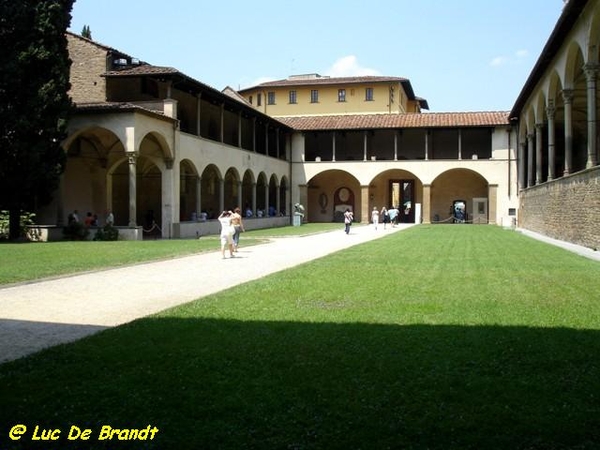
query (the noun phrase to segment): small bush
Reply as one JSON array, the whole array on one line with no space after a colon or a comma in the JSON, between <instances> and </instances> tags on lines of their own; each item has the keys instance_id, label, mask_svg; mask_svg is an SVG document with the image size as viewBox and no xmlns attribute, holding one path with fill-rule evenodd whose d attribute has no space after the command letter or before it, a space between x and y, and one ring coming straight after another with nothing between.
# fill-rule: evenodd
<instances>
[{"instance_id":1,"label":"small bush","mask_svg":"<svg viewBox=\"0 0 600 450\"><path fill-rule=\"evenodd\" d=\"M9 211L5 210L0 210L0 240L7 240L9 237L9 220L10 218ZM29 212L21 211L20 218L20 237L25 237L27 233L26 227L35 224L34 220L35 214Z\"/></svg>"},{"instance_id":2,"label":"small bush","mask_svg":"<svg viewBox=\"0 0 600 450\"><path fill-rule=\"evenodd\" d=\"M94 241L117 241L119 237L119 232L117 228L107 223L103 228L98 229L94 237Z\"/></svg>"}]
</instances>

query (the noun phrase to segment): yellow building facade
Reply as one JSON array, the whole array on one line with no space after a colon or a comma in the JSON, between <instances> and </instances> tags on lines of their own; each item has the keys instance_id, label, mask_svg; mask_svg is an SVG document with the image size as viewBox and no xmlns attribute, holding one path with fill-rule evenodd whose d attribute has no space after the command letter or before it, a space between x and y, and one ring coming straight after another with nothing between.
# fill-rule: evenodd
<instances>
[{"instance_id":1,"label":"yellow building facade","mask_svg":"<svg viewBox=\"0 0 600 450\"><path fill-rule=\"evenodd\" d=\"M288 79L268 82L238 91L248 103L258 110L273 117L288 116L343 114L393 114L416 113L428 108L426 100L415 97L410 81L404 78L376 76L348 77L334 78L317 74L291 75Z\"/></svg>"}]
</instances>

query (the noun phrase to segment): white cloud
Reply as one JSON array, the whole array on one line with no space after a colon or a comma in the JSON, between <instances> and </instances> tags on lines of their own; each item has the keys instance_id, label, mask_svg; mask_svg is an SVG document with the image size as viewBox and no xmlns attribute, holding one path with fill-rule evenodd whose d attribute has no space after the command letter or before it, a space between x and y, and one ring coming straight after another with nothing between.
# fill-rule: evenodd
<instances>
[{"instance_id":1,"label":"white cloud","mask_svg":"<svg viewBox=\"0 0 600 450\"><path fill-rule=\"evenodd\" d=\"M342 57L335 61L331 67L326 70L324 74L333 77L364 76L381 75L378 70L361 66L358 61L356 56L352 55L348 56Z\"/></svg>"},{"instance_id":2,"label":"white cloud","mask_svg":"<svg viewBox=\"0 0 600 450\"><path fill-rule=\"evenodd\" d=\"M499 56L494 58L491 60L490 65L491 66L495 67L502 66L508 63L508 58L504 56Z\"/></svg>"},{"instance_id":3,"label":"white cloud","mask_svg":"<svg viewBox=\"0 0 600 450\"><path fill-rule=\"evenodd\" d=\"M517 58L523 58L527 57L529 53L527 50L523 49L519 50L515 53L515 54Z\"/></svg>"},{"instance_id":4,"label":"white cloud","mask_svg":"<svg viewBox=\"0 0 600 450\"><path fill-rule=\"evenodd\" d=\"M499 56L495 57L490 61L489 65L493 67L497 67L504 66L510 64L514 64L527 57L529 53L526 49L522 49L515 52L513 57Z\"/></svg>"}]
</instances>

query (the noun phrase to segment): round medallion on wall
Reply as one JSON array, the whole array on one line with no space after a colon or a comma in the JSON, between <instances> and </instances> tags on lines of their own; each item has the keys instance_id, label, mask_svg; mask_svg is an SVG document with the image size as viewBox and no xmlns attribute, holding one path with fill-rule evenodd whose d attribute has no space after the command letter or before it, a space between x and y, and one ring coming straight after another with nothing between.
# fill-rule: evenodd
<instances>
[{"instance_id":1,"label":"round medallion on wall","mask_svg":"<svg viewBox=\"0 0 600 450\"><path fill-rule=\"evenodd\" d=\"M346 188L341 188L338 193L339 198L342 202L346 202L348 201L350 197L350 193L348 189Z\"/></svg>"}]
</instances>

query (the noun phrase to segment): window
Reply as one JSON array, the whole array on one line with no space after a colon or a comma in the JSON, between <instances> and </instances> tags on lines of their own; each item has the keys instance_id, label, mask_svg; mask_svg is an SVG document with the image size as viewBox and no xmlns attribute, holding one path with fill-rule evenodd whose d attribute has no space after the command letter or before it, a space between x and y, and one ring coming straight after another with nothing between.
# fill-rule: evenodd
<instances>
[{"instance_id":1,"label":"window","mask_svg":"<svg viewBox=\"0 0 600 450\"><path fill-rule=\"evenodd\" d=\"M346 90L344 89L338 89L338 102L345 102L346 100Z\"/></svg>"},{"instance_id":2,"label":"window","mask_svg":"<svg viewBox=\"0 0 600 450\"><path fill-rule=\"evenodd\" d=\"M318 90L311 90L311 103L318 103Z\"/></svg>"},{"instance_id":3,"label":"window","mask_svg":"<svg viewBox=\"0 0 600 450\"><path fill-rule=\"evenodd\" d=\"M373 88L366 88L365 93L365 101L372 101L374 100L373 93Z\"/></svg>"},{"instance_id":4,"label":"window","mask_svg":"<svg viewBox=\"0 0 600 450\"><path fill-rule=\"evenodd\" d=\"M257 96L257 106L261 106L262 104L262 97L261 93L258 93Z\"/></svg>"},{"instance_id":5,"label":"window","mask_svg":"<svg viewBox=\"0 0 600 450\"><path fill-rule=\"evenodd\" d=\"M249 97L249 103L252 104L253 104L253 97L251 94Z\"/></svg>"},{"instance_id":6,"label":"window","mask_svg":"<svg viewBox=\"0 0 600 450\"><path fill-rule=\"evenodd\" d=\"M267 93L267 104L270 105L274 105L275 103L275 92L271 91Z\"/></svg>"},{"instance_id":7,"label":"window","mask_svg":"<svg viewBox=\"0 0 600 450\"><path fill-rule=\"evenodd\" d=\"M291 90L290 92L289 90L289 103L292 104L296 104L297 102L297 93L295 90Z\"/></svg>"}]
</instances>

